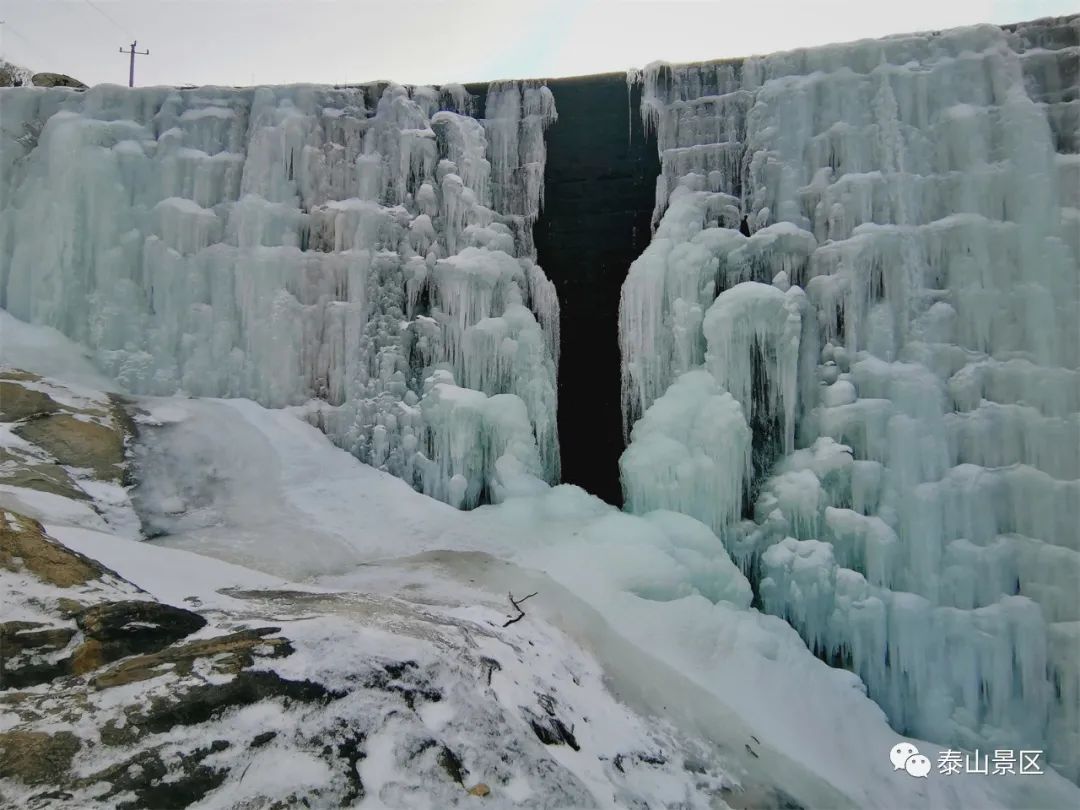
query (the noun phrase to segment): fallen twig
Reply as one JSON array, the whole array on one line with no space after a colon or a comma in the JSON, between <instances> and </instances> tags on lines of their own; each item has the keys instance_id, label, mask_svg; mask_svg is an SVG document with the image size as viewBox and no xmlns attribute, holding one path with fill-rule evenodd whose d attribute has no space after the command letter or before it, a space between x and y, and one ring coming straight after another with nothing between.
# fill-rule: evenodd
<instances>
[{"instance_id":1,"label":"fallen twig","mask_svg":"<svg viewBox=\"0 0 1080 810\"><path fill-rule=\"evenodd\" d=\"M501 626L506 627L521 620L526 615L520 604L534 596L538 595L538 592L534 592L516 601L511 592L508 595L509 600L513 606L518 612L519 615L510 618Z\"/></svg>"}]
</instances>

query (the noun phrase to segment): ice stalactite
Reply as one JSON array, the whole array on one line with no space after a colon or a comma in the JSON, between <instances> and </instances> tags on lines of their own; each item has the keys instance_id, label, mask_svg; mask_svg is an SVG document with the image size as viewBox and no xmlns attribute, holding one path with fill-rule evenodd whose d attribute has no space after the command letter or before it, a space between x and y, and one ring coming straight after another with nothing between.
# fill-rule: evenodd
<instances>
[{"instance_id":1,"label":"ice stalactite","mask_svg":"<svg viewBox=\"0 0 1080 810\"><path fill-rule=\"evenodd\" d=\"M762 607L787 619L822 658L855 671L898 731L969 748L1045 748L1053 765L1074 780L1080 778L1080 544L1080 344L1075 337L1080 304L1080 216L1077 126L1080 17L1005 28L984 26L698 65L652 65L642 73L642 118L658 132L661 160L654 241L631 268L623 289L620 327L626 430L633 436L621 466L628 508L676 508L710 524L754 582ZM704 485L697 457L709 454L708 431L726 426L732 444L744 438L747 423L753 433L752 502L741 521L724 509L708 511L708 495L728 506L737 469ZM712 413L711 402L728 394L740 404L746 423ZM677 410L687 436L657 429Z\"/></svg>"},{"instance_id":2,"label":"ice stalactite","mask_svg":"<svg viewBox=\"0 0 1080 810\"><path fill-rule=\"evenodd\" d=\"M729 391L750 415L753 421L760 421L765 414L778 416L782 432L780 451L788 454L794 449L795 415L799 404L798 377L800 353L813 345L813 331L803 329L806 300L802 290L796 286L783 291L774 286L751 281L738 284L721 293L706 314L701 326L707 341L706 366L724 390ZM811 336L803 340L804 331Z\"/></svg>"},{"instance_id":3,"label":"ice stalactite","mask_svg":"<svg viewBox=\"0 0 1080 810\"><path fill-rule=\"evenodd\" d=\"M489 88L485 117L474 117L480 101L460 86L410 88L401 86L168 89L11 90L0 92L0 112L7 128L24 124L41 133L38 139L3 137L0 147L0 305L22 319L55 327L91 348L97 363L135 393L249 397L269 406L302 405L334 441L369 462L442 499L467 507L498 495L496 463L508 452L527 473L553 483L559 476L555 381L558 303L553 286L534 262L531 229L542 203L545 128L556 116L551 92L541 84L503 82ZM482 450L460 443L458 425L476 419ZM451 397L448 386L455 382L474 391Z\"/></svg>"}]
</instances>

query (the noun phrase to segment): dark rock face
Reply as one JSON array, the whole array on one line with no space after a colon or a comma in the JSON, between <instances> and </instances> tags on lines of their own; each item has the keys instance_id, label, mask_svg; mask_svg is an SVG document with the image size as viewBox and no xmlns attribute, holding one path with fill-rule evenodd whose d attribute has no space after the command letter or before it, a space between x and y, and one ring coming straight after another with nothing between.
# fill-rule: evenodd
<instances>
[{"instance_id":1,"label":"dark rock face","mask_svg":"<svg viewBox=\"0 0 1080 810\"><path fill-rule=\"evenodd\" d=\"M537 696L542 713L527 707L522 707L524 716L539 740L546 745L567 745L575 751L581 750L573 731L573 726L568 726L558 715L558 704L554 696L542 694Z\"/></svg>"},{"instance_id":2,"label":"dark rock face","mask_svg":"<svg viewBox=\"0 0 1080 810\"><path fill-rule=\"evenodd\" d=\"M122 801L116 804L117 810L137 810L141 808L152 807L164 810L180 810L193 804L220 785L229 773L226 769L212 768L202 763L208 755L225 750L230 745L226 740L215 740L208 746L179 756L179 766L172 773L162 760L162 749L143 751L84 780L85 784L108 783L110 787L103 798L112 798L125 793L133 793L137 801Z\"/></svg>"},{"instance_id":3,"label":"dark rock face","mask_svg":"<svg viewBox=\"0 0 1080 810\"><path fill-rule=\"evenodd\" d=\"M22 87L31 74L27 69L10 63L0 59L0 88L7 87Z\"/></svg>"},{"instance_id":4,"label":"dark rock face","mask_svg":"<svg viewBox=\"0 0 1080 810\"><path fill-rule=\"evenodd\" d=\"M148 601L121 601L105 603L88 608L76 617L76 623L89 640L84 646L94 644L95 665L127 656L155 652L204 627L207 620L193 612L161 603Z\"/></svg>"},{"instance_id":5,"label":"dark rock face","mask_svg":"<svg viewBox=\"0 0 1080 810\"><path fill-rule=\"evenodd\" d=\"M558 717L543 717L535 713L526 711L526 719L539 740L546 745L560 745L565 744L576 751L581 749L571 729L566 726Z\"/></svg>"},{"instance_id":6,"label":"dark rock face","mask_svg":"<svg viewBox=\"0 0 1080 810\"><path fill-rule=\"evenodd\" d=\"M231 680L218 684L207 684L190 689L174 698L156 700L145 713L132 713L127 719L141 732L162 733L178 726L189 726L204 723L230 709L254 704L266 700L283 699L299 703L327 702L343 697L344 693L331 690L320 684L309 680L297 681L284 678L272 671L243 671Z\"/></svg>"},{"instance_id":7,"label":"dark rock face","mask_svg":"<svg viewBox=\"0 0 1080 810\"><path fill-rule=\"evenodd\" d=\"M546 133L545 207L533 230L539 264L557 288L561 309L558 396L562 481L577 485L615 505L622 501L617 462L623 449L620 395L620 356L618 344L618 310L621 287L629 267L650 242L656 180L660 167L655 137L646 139L640 119L640 84L628 92L623 73L548 81L560 118Z\"/></svg>"},{"instance_id":8,"label":"dark rock face","mask_svg":"<svg viewBox=\"0 0 1080 810\"><path fill-rule=\"evenodd\" d=\"M49 656L65 649L76 632L72 627L52 627L32 622L12 621L0 623L0 689L20 689L49 681L67 674L67 661L63 659L56 661L50 660Z\"/></svg>"}]
</instances>

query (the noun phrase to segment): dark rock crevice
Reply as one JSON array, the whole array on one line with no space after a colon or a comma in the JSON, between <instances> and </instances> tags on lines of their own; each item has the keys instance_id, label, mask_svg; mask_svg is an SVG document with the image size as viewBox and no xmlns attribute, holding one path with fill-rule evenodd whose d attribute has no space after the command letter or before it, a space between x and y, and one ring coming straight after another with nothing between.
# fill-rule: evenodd
<instances>
[{"instance_id":1,"label":"dark rock crevice","mask_svg":"<svg viewBox=\"0 0 1080 810\"><path fill-rule=\"evenodd\" d=\"M661 169L655 137L646 137L639 115L641 85L628 88L622 73L548 81L560 117L546 132L545 206L533 229L538 262L556 286L560 304L561 353L558 384L558 420L563 482L577 485L611 503L622 503L617 463L623 449L618 314L621 287L630 265L650 243L656 179Z\"/></svg>"}]
</instances>

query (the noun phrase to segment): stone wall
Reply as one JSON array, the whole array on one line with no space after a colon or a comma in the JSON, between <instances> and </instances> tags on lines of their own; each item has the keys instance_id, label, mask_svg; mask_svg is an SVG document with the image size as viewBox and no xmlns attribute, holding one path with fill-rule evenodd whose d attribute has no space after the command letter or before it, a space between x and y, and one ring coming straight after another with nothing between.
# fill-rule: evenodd
<instances>
[{"instance_id":1,"label":"stone wall","mask_svg":"<svg viewBox=\"0 0 1080 810\"><path fill-rule=\"evenodd\" d=\"M544 208L533 232L540 265L557 287L561 310L561 355L558 380L559 424L563 483L576 484L614 504L622 502L616 462L623 448L621 423L618 330L619 293L629 266L650 242L656 180L660 169L655 137L646 138L639 114L641 85L628 92L624 73L549 80L560 119L546 132L547 148Z\"/></svg>"}]
</instances>

